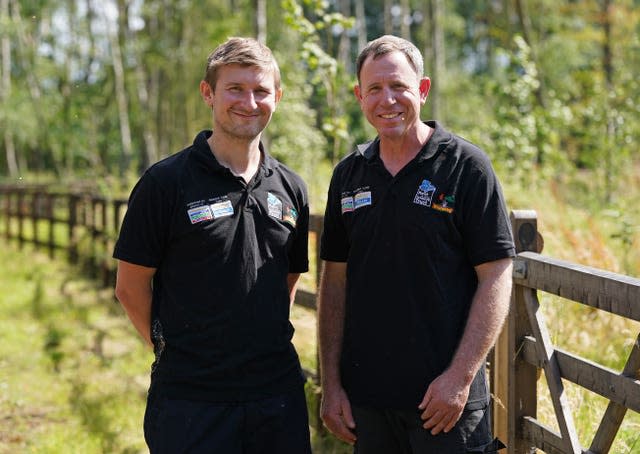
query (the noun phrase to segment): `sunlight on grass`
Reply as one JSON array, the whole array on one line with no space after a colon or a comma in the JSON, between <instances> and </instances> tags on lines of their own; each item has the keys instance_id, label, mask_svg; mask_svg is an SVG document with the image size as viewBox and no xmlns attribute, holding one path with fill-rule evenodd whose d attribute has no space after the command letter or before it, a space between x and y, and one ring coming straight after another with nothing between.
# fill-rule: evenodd
<instances>
[{"instance_id":1,"label":"sunlight on grass","mask_svg":"<svg viewBox=\"0 0 640 454\"><path fill-rule=\"evenodd\" d=\"M0 413L4 421L0 431L0 452L60 453L65 452L99 453L108 452L137 453L146 451L142 437L141 425L146 387L143 377L147 375L151 355L139 341L113 299L112 292L102 293L91 283L78 277L62 263L51 261L43 254L29 248L19 251L13 246L3 245L0 266L0 364Z\"/></svg>"}]
</instances>

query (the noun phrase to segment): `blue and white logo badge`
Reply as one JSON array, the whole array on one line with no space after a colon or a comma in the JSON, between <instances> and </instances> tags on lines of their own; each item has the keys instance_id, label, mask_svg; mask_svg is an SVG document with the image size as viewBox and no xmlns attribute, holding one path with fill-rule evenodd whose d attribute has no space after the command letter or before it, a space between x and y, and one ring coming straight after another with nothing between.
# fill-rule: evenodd
<instances>
[{"instance_id":1,"label":"blue and white logo badge","mask_svg":"<svg viewBox=\"0 0 640 454\"><path fill-rule=\"evenodd\" d=\"M362 192L358 192L354 197L354 209L357 209L362 207L367 206L372 204L372 196L371 191L366 191Z\"/></svg>"},{"instance_id":2,"label":"blue and white logo badge","mask_svg":"<svg viewBox=\"0 0 640 454\"><path fill-rule=\"evenodd\" d=\"M209 205L212 212L214 219L219 219L217 218L223 217L230 216L234 214L234 210L230 200L226 200L222 201Z\"/></svg>"},{"instance_id":3,"label":"blue and white logo badge","mask_svg":"<svg viewBox=\"0 0 640 454\"><path fill-rule=\"evenodd\" d=\"M283 204L281 200L276 196L268 191L267 196L268 212L269 216L273 217L282 221L283 217Z\"/></svg>"},{"instance_id":4,"label":"blue and white logo badge","mask_svg":"<svg viewBox=\"0 0 640 454\"><path fill-rule=\"evenodd\" d=\"M423 180L418 189L416 193L414 198L413 203L428 207L432 206L432 201L436 188L429 180Z\"/></svg>"}]
</instances>

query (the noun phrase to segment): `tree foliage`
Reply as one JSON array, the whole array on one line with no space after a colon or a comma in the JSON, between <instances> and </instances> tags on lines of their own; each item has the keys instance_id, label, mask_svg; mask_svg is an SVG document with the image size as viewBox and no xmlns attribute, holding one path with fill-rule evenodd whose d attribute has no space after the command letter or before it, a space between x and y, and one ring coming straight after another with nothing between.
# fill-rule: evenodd
<instances>
[{"instance_id":1,"label":"tree foliage","mask_svg":"<svg viewBox=\"0 0 640 454\"><path fill-rule=\"evenodd\" d=\"M186 146L198 130L209 126L208 113L197 90L208 52L231 35L263 36L279 58L286 95L265 137L272 152L321 187L331 166L357 143L373 137L352 95L355 56L366 41L387 32L408 37L424 52L426 73L432 77L432 95L423 111L425 119L434 116L448 127L484 147L507 178L525 185L551 178L588 173L605 200L615 197L626 174L637 168L639 135L640 10L638 0L502 0L487 2L476 0L298 0L259 1L239 0L0 0L0 175L11 182L18 178L41 179L45 174L55 179L86 178L126 185L148 165Z\"/></svg>"}]
</instances>

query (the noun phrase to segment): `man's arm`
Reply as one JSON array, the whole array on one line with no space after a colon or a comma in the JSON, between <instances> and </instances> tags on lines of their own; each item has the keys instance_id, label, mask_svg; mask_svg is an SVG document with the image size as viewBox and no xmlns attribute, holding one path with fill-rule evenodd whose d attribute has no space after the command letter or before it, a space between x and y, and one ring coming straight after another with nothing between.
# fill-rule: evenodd
<instances>
[{"instance_id":1,"label":"man's arm","mask_svg":"<svg viewBox=\"0 0 640 454\"><path fill-rule=\"evenodd\" d=\"M321 278L319 291L318 310L320 357L320 364L322 392L321 416L326 427L338 438L348 443L353 444L356 438L353 432L355 425L351 411L350 403L341 383L339 367L343 336L346 294L346 263L325 261Z\"/></svg>"},{"instance_id":2,"label":"man's arm","mask_svg":"<svg viewBox=\"0 0 640 454\"><path fill-rule=\"evenodd\" d=\"M297 288L298 281L300 277L300 273L289 273L287 276L287 284L289 292L290 306L293 306L295 299Z\"/></svg>"},{"instance_id":3,"label":"man's arm","mask_svg":"<svg viewBox=\"0 0 640 454\"><path fill-rule=\"evenodd\" d=\"M475 267L478 278L478 286L473 299L467 323L460 343L449 367L430 384L419 406L425 429L430 429L434 435L442 431L449 432L460 418L468 397L470 386L476 373L483 364L488 353L498 336L509 309L512 278L512 259L508 258L482 264Z\"/></svg>"},{"instance_id":4,"label":"man's arm","mask_svg":"<svg viewBox=\"0 0 640 454\"><path fill-rule=\"evenodd\" d=\"M152 280L157 268L151 268L130 263L119 259L118 263L115 295L125 310L133 325L148 344L152 345L150 329L151 321Z\"/></svg>"}]
</instances>

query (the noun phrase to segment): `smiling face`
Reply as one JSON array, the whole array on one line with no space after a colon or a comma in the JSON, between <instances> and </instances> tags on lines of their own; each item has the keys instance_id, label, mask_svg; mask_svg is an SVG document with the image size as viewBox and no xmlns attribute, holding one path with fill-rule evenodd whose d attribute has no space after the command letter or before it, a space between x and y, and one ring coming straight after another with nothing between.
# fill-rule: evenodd
<instances>
[{"instance_id":1,"label":"smiling face","mask_svg":"<svg viewBox=\"0 0 640 454\"><path fill-rule=\"evenodd\" d=\"M425 103L430 86L430 80L425 77L421 78L415 71L403 53L396 50L377 57L369 56L363 63L360 74L360 82L354 90L363 112L368 121L377 131L381 138L394 140L399 139L411 132L415 132L421 123L420 118L420 108Z\"/></svg>"},{"instance_id":2,"label":"smiling face","mask_svg":"<svg viewBox=\"0 0 640 454\"><path fill-rule=\"evenodd\" d=\"M213 109L213 120L214 130L217 135L223 135L235 140L252 140L259 136L269 122L282 94L282 89L276 89L275 76L273 71L256 66L249 66L237 64L230 64L219 67L215 87L211 87L208 82L201 82L200 89L204 100Z\"/></svg>"}]
</instances>

